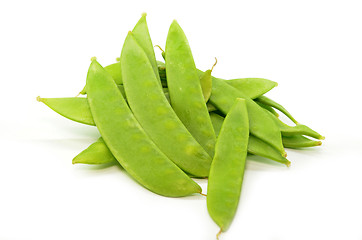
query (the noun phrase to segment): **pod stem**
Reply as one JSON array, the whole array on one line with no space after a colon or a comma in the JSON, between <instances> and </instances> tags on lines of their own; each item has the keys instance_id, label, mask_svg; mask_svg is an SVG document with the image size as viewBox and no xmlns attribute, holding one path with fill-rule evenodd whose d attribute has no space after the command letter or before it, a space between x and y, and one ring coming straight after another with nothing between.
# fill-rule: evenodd
<instances>
[{"instance_id":1,"label":"pod stem","mask_svg":"<svg viewBox=\"0 0 362 240\"><path fill-rule=\"evenodd\" d=\"M164 51L159 45L155 45L154 47L158 47L163 53Z\"/></svg>"},{"instance_id":2,"label":"pod stem","mask_svg":"<svg viewBox=\"0 0 362 240\"><path fill-rule=\"evenodd\" d=\"M216 235L216 239L219 240L219 237L222 232L222 228L221 227L219 231Z\"/></svg>"},{"instance_id":3,"label":"pod stem","mask_svg":"<svg viewBox=\"0 0 362 240\"><path fill-rule=\"evenodd\" d=\"M207 195L200 192L200 195L207 197Z\"/></svg>"},{"instance_id":4,"label":"pod stem","mask_svg":"<svg viewBox=\"0 0 362 240\"><path fill-rule=\"evenodd\" d=\"M217 58L215 56L215 62L212 67L210 71L212 72L217 63Z\"/></svg>"}]
</instances>

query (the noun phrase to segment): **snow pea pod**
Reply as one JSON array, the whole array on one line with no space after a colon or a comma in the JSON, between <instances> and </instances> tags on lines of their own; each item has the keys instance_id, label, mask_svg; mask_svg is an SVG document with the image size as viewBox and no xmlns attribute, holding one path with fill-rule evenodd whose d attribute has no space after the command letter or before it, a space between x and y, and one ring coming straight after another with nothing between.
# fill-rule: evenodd
<instances>
[{"instance_id":1,"label":"snow pea pod","mask_svg":"<svg viewBox=\"0 0 362 240\"><path fill-rule=\"evenodd\" d=\"M179 197L201 192L201 188L169 159L162 152L154 143L140 125L127 105L112 77L107 73L97 61L93 59L88 71L87 80L87 90L89 104L95 123L105 142L116 159L129 174L142 185L148 189L158 194L171 197ZM157 169L157 171L150 171L150 169Z\"/></svg>"},{"instance_id":2,"label":"snow pea pod","mask_svg":"<svg viewBox=\"0 0 362 240\"><path fill-rule=\"evenodd\" d=\"M104 142L103 138L101 136L97 141L92 144L87 148L77 155L77 156L73 158L72 163L75 164L95 164L93 165L101 164L114 163L118 163L118 162L114 157Z\"/></svg>"},{"instance_id":3,"label":"snow pea pod","mask_svg":"<svg viewBox=\"0 0 362 240\"><path fill-rule=\"evenodd\" d=\"M214 221L220 228L220 233L226 231L229 227L233 219L236 212L240 196L246 160L249 132L249 123L247 111L247 106L245 100L241 99L237 99L225 119L223 124L216 144L215 155L212 163L208 182L207 201L207 206L209 214Z\"/></svg>"},{"instance_id":4,"label":"snow pea pod","mask_svg":"<svg viewBox=\"0 0 362 240\"><path fill-rule=\"evenodd\" d=\"M267 158L286 165L286 166L290 166L290 161L281 155L280 152L268 144L256 137L252 135L249 136L248 149L248 153L256 155ZM210 115L214 128L216 136L218 136L222 125L225 118L215 113L211 112Z\"/></svg>"},{"instance_id":5,"label":"snow pea pod","mask_svg":"<svg viewBox=\"0 0 362 240\"><path fill-rule=\"evenodd\" d=\"M280 111L284 114L291 120L296 124L298 124L298 123L295 119L283 106L269 98L265 96L260 96L254 100L258 102L274 108Z\"/></svg>"},{"instance_id":6,"label":"snow pea pod","mask_svg":"<svg viewBox=\"0 0 362 240\"><path fill-rule=\"evenodd\" d=\"M214 156L214 149L216 138L205 102L199 78L189 44L185 35L178 23L174 20L170 26L166 42L166 49L165 53L166 57L166 70L167 80L171 103L172 107L181 121L210 156Z\"/></svg>"},{"instance_id":7,"label":"snow pea pod","mask_svg":"<svg viewBox=\"0 0 362 240\"><path fill-rule=\"evenodd\" d=\"M226 82L237 89L241 90L245 93L252 99L254 99L266 93L278 85L276 82L267 79L259 78L238 78L240 79L236 79L226 80Z\"/></svg>"},{"instance_id":8,"label":"snow pea pod","mask_svg":"<svg viewBox=\"0 0 362 240\"><path fill-rule=\"evenodd\" d=\"M194 138L182 123L175 113L167 100L163 91L159 84L159 80L154 76L150 62L142 48L130 32L125 40L121 56L122 77L128 102L133 113L149 136L167 157L183 170L196 176L200 177L204 177L208 176L209 171L212 159L202 147Z\"/></svg>"},{"instance_id":9,"label":"snow pea pod","mask_svg":"<svg viewBox=\"0 0 362 240\"><path fill-rule=\"evenodd\" d=\"M45 98L37 97L37 101L42 102L50 108L59 114L71 120L81 123L89 125L95 125L91 112L87 98L74 97L66 98Z\"/></svg>"},{"instance_id":10,"label":"snow pea pod","mask_svg":"<svg viewBox=\"0 0 362 240\"><path fill-rule=\"evenodd\" d=\"M290 148L296 148L313 147L322 145L322 141L316 141L305 137L301 135L296 135L294 136L288 136L290 137L283 136L283 143L285 147Z\"/></svg>"},{"instance_id":11,"label":"snow pea pod","mask_svg":"<svg viewBox=\"0 0 362 240\"><path fill-rule=\"evenodd\" d=\"M290 126L281 121L280 119L276 117L271 113L269 111L265 110L265 111L274 121L277 124L281 131L282 135L282 136L286 136L305 135L316 139L323 140L326 138L320 134L309 127L305 125L299 124L295 126Z\"/></svg>"},{"instance_id":12,"label":"snow pea pod","mask_svg":"<svg viewBox=\"0 0 362 240\"><path fill-rule=\"evenodd\" d=\"M282 153L282 155L286 155L284 148L282 144L281 132L276 123L270 117L266 112L266 110L261 107L241 91L231 86L224 81L213 77L212 93L209 101L214 105L226 115L231 108L232 105L236 98L241 98L245 99L247 105L249 117L249 123L250 133L255 136L259 138L272 146Z\"/></svg>"},{"instance_id":13,"label":"snow pea pod","mask_svg":"<svg viewBox=\"0 0 362 240\"><path fill-rule=\"evenodd\" d=\"M209 99L211 94L212 88L212 76L211 76L213 69L217 63L217 59L215 57L215 62L211 69L208 70L200 77L200 81L201 87L203 94L205 102L208 102Z\"/></svg>"}]
</instances>

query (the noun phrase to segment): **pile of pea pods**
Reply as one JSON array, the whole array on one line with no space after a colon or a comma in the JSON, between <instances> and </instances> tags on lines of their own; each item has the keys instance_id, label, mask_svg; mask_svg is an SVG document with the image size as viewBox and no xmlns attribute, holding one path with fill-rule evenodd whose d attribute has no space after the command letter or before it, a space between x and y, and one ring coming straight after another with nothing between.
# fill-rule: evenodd
<instances>
[{"instance_id":1,"label":"pile of pea pods","mask_svg":"<svg viewBox=\"0 0 362 240\"><path fill-rule=\"evenodd\" d=\"M169 197L182 197L194 194L202 194L202 189L192 178L208 178L207 201L208 212L220 229L219 234L228 229L236 212L240 196L247 155L251 153L289 166L290 162L286 157L285 148L301 148L319 146L324 137L305 125L299 124L283 106L263 95L278 85L276 82L260 78L245 78L226 80L211 76L213 68L203 71L196 68L189 44L183 31L176 21L171 22L164 52L161 48L164 61L157 61L146 21L146 14L143 14L133 30L128 33L124 43L119 61L103 68L93 57L88 71L85 88L79 93L87 97L53 98L36 98L64 117L80 123L96 126L101 137L73 159L73 164L97 164L114 163L119 164L140 184L154 193ZM283 114L296 124L293 126L287 125L279 119L278 112Z\"/></svg>"}]
</instances>

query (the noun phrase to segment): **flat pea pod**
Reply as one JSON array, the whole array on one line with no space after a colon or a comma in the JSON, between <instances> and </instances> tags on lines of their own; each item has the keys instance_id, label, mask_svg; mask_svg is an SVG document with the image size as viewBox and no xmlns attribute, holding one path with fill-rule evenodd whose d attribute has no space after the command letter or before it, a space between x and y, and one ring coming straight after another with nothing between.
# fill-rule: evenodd
<instances>
[{"instance_id":1,"label":"flat pea pod","mask_svg":"<svg viewBox=\"0 0 362 240\"><path fill-rule=\"evenodd\" d=\"M269 115L275 122L281 130L282 136L286 136L305 135L316 139L323 140L326 138L320 134L309 127L305 125L299 124L295 126L290 126L281 121L280 119L276 117L271 113L269 111L265 110Z\"/></svg>"},{"instance_id":2,"label":"flat pea pod","mask_svg":"<svg viewBox=\"0 0 362 240\"><path fill-rule=\"evenodd\" d=\"M121 57L121 62L124 85L127 99L131 109L135 116L149 136L167 157L183 170L196 176L200 177L204 177L208 176L209 171L212 159L202 147L194 138L182 123L173 110L166 98L164 93L152 71L152 67L144 51L130 32L125 40Z\"/></svg>"},{"instance_id":3,"label":"flat pea pod","mask_svg":"<svg viewBox=\"0 0 362 240\"><path fill-rule=\"evenodd\" d=\"M216 144L215 155L211 166L208 183L207 198L207 206L209 214L214 221L220 228L220 233L226 231L229 227L233 219L236 212L240 196L246 160L249 134L249 123L247 111L247 107L245 100L237 99L225 119L223 124Z\"/></svg>"},{"instance_id":4,"label":"flat pea pod","mask_svg":"<svg viewBox=\"0 0 362 240\"><path fill-rule=\"evenodd\" d=\"M106 146L102 137L100 137L97 141L92 144L87 148L80 153L75 157L73 158L72 163L75 164L95 164L93 165L101 164L118 163L118 161L117 161L109 150L107 146Z\"/></svg>"},{"instance_id":5,"label":"flat pea pod","mask_svg":"<svg viewBox=\"0 0 362 240\"><path fill-rule=\"evenodd\" d=\"M132 29L133 36L144 51L146 55L149 60L152 67L155 75L156 77L159 81L157 82L160 82L160 78L158 69L158 65L156 59L152 42L149 32L148 27L146 20L147 13L143 13L142 16L135 26L133 30Z\"/></svg>"},{"instance_id":6,"label":"flat pea pod","mask_svg":"<svg viewBox=\"0 0 362 240\"><path fill-rule=\"evenodd\" d=\"M294 135L296 136L292 136L286 137L288 136L283 136L283 143L285 147L290 148L298 148L313 147L322 145L322 142L320 141L316 141L308 138L301 135Z\"/></svg>"},{"instance_id":7,"label":"flat pea pod","mask_svg":"<svg viewBox=\"0 0 362 240\"><path fill-rule=\"evenodd\" d=\"M266 113L266 110L261 107L241 91L231 86L224 81L213 77L212 93L209 101L221 111L226 115L231 108L236 98L241 98L245 99L247 105L249 117L249 125L250 133L255 136L269 144L275 148L284 155L286 155L282 142L281 132L274 120Z\"/></svg>"},{"instance_id":8,"label":"flat pea pod","mask_svg":"<svg viewBox=\"0 0 362 240\"><path fill-rule=\"evenodd\" d=\"M89 105L87 98L74 97L66 98L45 98L37 97L37 101L42 102L50 108L59 114L71 120L81 123L89 125L95 125L91 111Z\"/></svg>"},{"instance_id":9,"label":"flat pea pod","mask_svg":"<svg viewBox=\"0 0 362 240\"><path fill-rule=\"evenodd\" d=\"M279 117L279 114L270 106L254 100L258 105L272 113L274 116Z\"/></svg>"},{"instance_id":10,"label":"flat pea pod","mask_svg":"<svg viewBox=\"0 0 362 240\"><path fill-rule=\"evenodd\" d=\"M281 155L280 152L268 144L256 137L252 135L249 136L248 149L248 153L256 155L267 158L286 165L286 166L290 166L290 161L286 158ZM222 126L224 119L225 118L215 113L211 112L210 115L214 128L216 136L218 136Z\"/></svg>"},{"instance_id":11,"label":"flat pea pod","mask_svg":"<svg viewBox=\"0 0 362 240\"><path fill-rule=\"evenodd\" d=\"M93 59L88 71L87 80L87 91L89 104L94 120L101 135L113 155L125 170L136 180L142 185L148 189L158 194L171 197L179 197L201 192L201 188L179 168L163 154L161 150L157 147L140 125L127 105L112 77L107 73L97 61ZM157 169L157 171L149 171L153 169Z\"/></svg>"},{"instance_id":12,"label":"flat pea pod","mask_svg":"<svg viewBox=\"0 0 362 240\"><path fill-rule=\"evenodd\" d=\"M258 98L259 97L266 93L278 85L276 82L267 79L261 78L241 78L237 79L225 80L226 82L237 89L241 90L246 94L252 99Z\"/></svg>"},{"instance_id":13,"label":"flat pea pod","mask_svg":"<svg viewBox=\"0 0 362 240\"><path fill-rule=\"evenodd\" d=\"M178 23L174 20L170 26L166 42L166 49L165 53L166 57L166 72L168 88L172 107L181 121L195 138L211 157L214 155L214 150L216 139L215 135L209 115L205 102L199 78L189 44L185 35Z\"/></svg>"},{"instance_id":14,"label":"flat pea pod","mask_svg":"<svg viewBox=\"0 0 362 240\"><path fill-rule=\"evenodd\" d=\"M298 124L298 123L295 119L283 106L269 98L265 96L260 96L254 100L256 101L276 109L280 111L291 120L296 124Z\"/></svg>"}]
</instances>

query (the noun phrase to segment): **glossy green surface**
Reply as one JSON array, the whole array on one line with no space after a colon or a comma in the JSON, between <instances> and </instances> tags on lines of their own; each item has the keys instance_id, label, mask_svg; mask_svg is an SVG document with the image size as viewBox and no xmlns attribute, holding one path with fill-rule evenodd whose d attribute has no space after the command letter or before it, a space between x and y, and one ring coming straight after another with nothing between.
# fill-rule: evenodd
<instances>
[{"instance_id":1,"label":"glossy green surface","mask_svg":"<svg viewBox=\"0 0 362 240\"><path fill-rule=\"evenodd\" d=\"M123 80L128 102L135 116L150 137L166 156L182 169L187 172L199 177L204 177L208 176L212 159L197 141L193 137L179 119L167 100L158 80L154 75L152 71L152 67L146 55L139 44L134 38L132 33L129 33L124 44L121 57L121 63L123 71Z\"/></svg>"},{"instance_id":2,"label":"glossy green surface","mask_svg":"<svg viewBox=\"0 0 362 240\"><path fill-rule=\"evenodd\" d=\"M200 144L207 152L211 156L213 156L216 139L212 125L203 95L199 77L197 73L196 68L189 44L183 31L177 22L173 21L169 29L169 30L166 42L166 48L165 52L166 56L166 70L167 80L171 103L172 107L181 121Z\"/></svg>"},{"instance_id":3,"label":"glossy green surface","mask_svg":"<svg viewBox=\"0 0 362 240\"><path fill-rule=\"evenodd\" d=\"M201 188L170 160L160 150L149 137L140 125L128 107L117 86L112 78L102 67L97 61L93 60L90 66L87 77L87 91L89 104L95 123L105 142L115 158L130 175L142 185L155 193L166 196L175 197L179 197L201 192Z\"/></svg>"},{"instance_id":4,"label":"glossy green surface","mask_svg":"<svg viewBox=\"0 0 362 240\"><path fill-rule=\"evenodd\" d=\"M249 122L250 133L264 141L274 147L284 155L285 151L282 142L281 134L280 130L275 122L270 117L266 112L266 110L261 107L241 91L231 86L224 81L213 77L212 94L209 101L226 115L231 108L236 98L241 98L245 99L248 110Z\"/></svg>"},{"instance_id":5,"label":"glossy green surface","mask_svg":"<svg viewBox=\"0 0 362 240\"><path fill-rule=\"evenodd\" d=\"M249 122L245 100L237 99L225 119L223 124L216 144L215 155L211 166L208 185L207 198L207 206L209 214L216 224L220 227L221 231L226 231L229 227L233 219L236 212L240 196L246 160L249 132L248 128Z\"/></svg>"}]
</instances>

